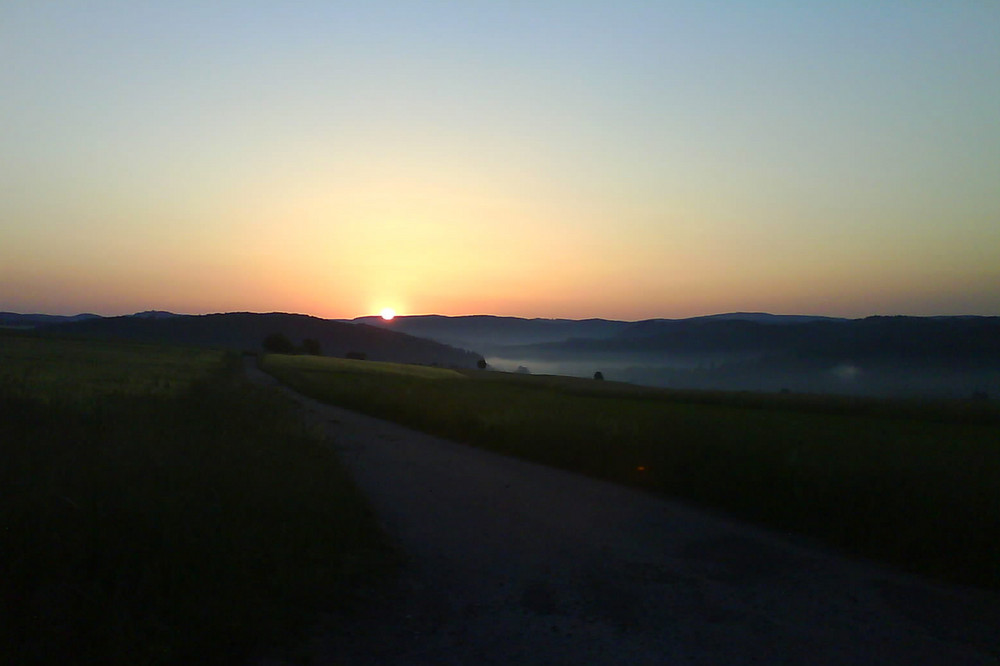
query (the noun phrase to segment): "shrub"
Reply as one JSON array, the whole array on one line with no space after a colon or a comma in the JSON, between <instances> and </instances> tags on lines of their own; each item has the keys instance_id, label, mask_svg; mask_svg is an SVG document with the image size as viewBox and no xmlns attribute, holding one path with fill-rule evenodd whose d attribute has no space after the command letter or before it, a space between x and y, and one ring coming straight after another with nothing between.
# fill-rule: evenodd
<instances>
[{"instance_id":1,"label":"shrub","mask_svg":"<svg viewBox=\"0 0 1000 666\"><path fill-rule=\"evenodd\" d=\"M276 353L289 354L294 352L295 348L291 341L282 333L273 333L264 338L262 345L265 351L272 353Z\"/></svg>"}]
</instances>

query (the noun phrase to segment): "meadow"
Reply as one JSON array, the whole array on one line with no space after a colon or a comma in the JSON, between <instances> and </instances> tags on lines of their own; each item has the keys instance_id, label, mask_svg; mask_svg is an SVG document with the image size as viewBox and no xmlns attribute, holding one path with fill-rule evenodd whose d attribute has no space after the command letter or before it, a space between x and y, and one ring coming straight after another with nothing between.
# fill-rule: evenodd
<instances>
[{"instance_id":1,"label":"meadow","mask_svg":"<svg viewBox=\"0 0 1000 666\"><path fill-rule=\"evenodd\" d=\"M473 445L694 502L914 572L956 582L1000 589L1000 408L987 401L898 401L834 396L675 391L584 379L477 371L451 371L398 365L390 372L377 363L339 359L269 355L262 359L263 369L305 394Z\"/></svg>"},{"instance_id":2,"label":"meadow","mask_svg":"<svg viewBox=\"0 0 1000 666\"><path fill-rule=\"evenodd\" d=\"M381 580L395 565L397 554L387 545L369 509L324 440L304 427L294 406L277 393L249 385L242 377L239 357L222 351L36 338L7 332L0 336L0 644L0 664L118 664L243 663L252 655L291 649L319 612L348 612L361 588Z\"/></svg>"},{"instance_id":3,"label":"meadow","mask_svg":"<svg viewBox=\"0 0 1000 666\"><path fill-rule=\"evenodd\" d=\"M109 395L120 394L169 396L175 394L218 371L226 360L222 353L215 350L130 343L107 343L72 339L56 340L14 334L6 330L0 338L0 384L8 391L15 390L22 395L44 401L71 402L78 407L86 407Z\"/></svg>"}]
</instances>

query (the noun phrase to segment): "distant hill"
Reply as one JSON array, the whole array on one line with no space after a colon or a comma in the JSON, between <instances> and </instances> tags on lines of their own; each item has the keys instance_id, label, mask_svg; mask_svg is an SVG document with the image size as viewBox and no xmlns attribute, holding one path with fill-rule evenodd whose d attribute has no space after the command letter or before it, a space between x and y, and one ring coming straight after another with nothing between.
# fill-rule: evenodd
<instances>
[{"instance_id":1,"label":"distant hill","mask_svg":"<svg viewBox=\"0 0 1000 666\"><path fill-rule=\"evenodd\" d=\"M534 345L589 340L603 340L618 337L632 338L656 335L665 327L672 327L682 322L741 321L769 324L791 324L818 321L842 321L835 318L803 315L776 315L765 313L727 313L679 320L656 319L634 322L599 319L582 320L505 317L486 315L460 316L453 317L438 315L399 316L388 322L377 316L360 317L353 321L418 336L469 349L476 349L482 352L493 352L509 346Z\"/></svg>"},{"instance_id":2,"label":"distant hill","mask_svg":"<svg viewBox=\"0 0 1000 666\"><path fill-rule=\"evenodd\" d=\"M226 348L237 350L260 350L265 337L274 333L282 333L295 344L301 344L303 339L317 339L324 355L343 356L350 352L359 352L374 360L462 367L474 367L481 356L475 353L402 333L369 326L321 319L306 315L278 313L235 313L200 315L171 315L141 313L137 316L97 318L46 325L38 329L41 334Z\"/></svg>"},{"instance_id":3,"label":"distant hill","mask_svg":"<svg viewBox=\"0 0 1000 666\"><path fill-rule=\"evenodd\" d=\"M382 328L398 331L462 347L485 351L497 346L532 344L561 341L573 338L602 339L610 337L629 326L630 322L595 319L579 320L506 317L486 315L458 316L421 315L417 316L399 316L388 322L379 317L361 317L352 321Z\"/></svg>"},{"instance_id":4,"label":"distant hill","mask_svg":"<svg viewBox=\"0 0 1000 666\"><path fill-rule=\"evenodd\" d=\"M690 318L680 321L704 321L733 320L750 321L763 324L773 324L778 325L782 324L805 323L817 321L844 321L844 318L812 315L779 315L757 312L735 312L702 316ZM655 321L670 321L668 320L651 320Z\"/></svg>"},{"instance_id":5,"label":"distant hill","mask_svg":"<svg viewBox=\"0 0 1000 666\"><path fill-rule=\"evenodd\" d=\"M69 316L41 314L23 314L8 312L0 312L0 327L32 328L54 324L68 323L80 321L105 318L100 315L90 313L86 313ZM181 316L171 312L150 310L133 314L127 317L148 318L164 318Z\"/></svg>"},{"instance_id":6,"label":"distant hill","mask_svg":"<svg viewBox=\"0 0 1000 666\"><path fill-rule=\"evenodd\" d=\"M162 319L176 317L181 315L166 311L150 310L136 313L128 316L139 318L156 319Z\"/></svg>"},{"instance_id":7,"label":"distant hill","mask_svg":"<svg viewBox=\"0 0 1000 666\"><path fill-rule=\"evenodd\" d=\"M34 327L58 323L64 323L99 318L99 315L87 313L70 316L39 314L22 314L7 312L0 312L0 327L34 328Z\"/></svg>"},{"instance_id":8,"label":"distant hill","mask_svg":"<svg viewBox=\"0 0 1000 666\"><path fill-rule=\"evenodd\" d=\"M718 317L638 322L607 339L576 339L529 345L514 345L492 349L487 361L496 368L510 370L522 364L535 372L589 376L599 370L605 378L655 386L720 390L783 391L917 397L986 398L1000 396L1000 317L882 317L849 320L810 318L805 321Z\"/></svg>"},{"instance_id":9,"label":"distant hill","mask_svg":"<svg viewBox=\"0 0 1000 666\"><path fill-rule=\"evenodd\" d=\"M800 315L775 315L764 313L729 313L676 320L666 319L653 319L633 323L618 331L615 337L630 340L645 339L670 335L680 331L696 331L715 336L718 331L741 331L766 330L771 331L772 327L810 324L818 322L830 323L850 321L846 319Z\"/></svg>"},{"instance_id":10,"label":"distant hill","mask_svg":"<svg viewBox=\"0 0 1000 666\"><path fill-rule=\"evenodd\" d=\"M1000 317L872 317L855 320L825 318L779 319L745 319L727 316L638 322L623 329L615 337L602 339L580 339L504 348L505 354L533 357L555 357L633 353L705 354L714 353L794 354L800 357L815 357L905 359L974 359L985 358L1000 361Z\"/></svg>"}]
</instances>

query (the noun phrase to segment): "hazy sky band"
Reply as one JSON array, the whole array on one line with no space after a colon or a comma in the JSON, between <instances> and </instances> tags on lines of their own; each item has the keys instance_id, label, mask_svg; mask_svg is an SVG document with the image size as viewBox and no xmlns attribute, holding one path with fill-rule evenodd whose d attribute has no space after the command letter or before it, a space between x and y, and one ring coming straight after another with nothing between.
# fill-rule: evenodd
<instances>
[{"instance_id":1,"label":"hazy sky band","mask_svg":"<svg viewBox=\"0 0 1000 666\"><path fill-rule=\"evenodd\" d=\"M638 318L744 310L833 314L1000 314L1000 6L989 3L666 3L317 2L313 3L166 3L6 4L0 11L0 309L116 313L155 307L182 311L293 310L339 318L393 307L401 312L488 313L539 316Z\"/></svg>"}]
</instances>

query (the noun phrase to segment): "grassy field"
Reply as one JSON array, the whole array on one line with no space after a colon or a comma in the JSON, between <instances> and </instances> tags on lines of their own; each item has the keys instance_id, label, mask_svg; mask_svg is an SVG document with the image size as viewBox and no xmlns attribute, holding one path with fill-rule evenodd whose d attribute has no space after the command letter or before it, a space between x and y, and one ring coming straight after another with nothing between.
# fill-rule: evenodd
<instances>
[{"instance_id":1,"label":"grassy field","mask_svg":"<svg viewBox=\"0 0 1000 666\"><path fill-rule=\"evenodd\" d=\"M387 376L427 379L461 379L465 377L460 371L444 368L375 361L366 361L306 355L282 356L282 367L302 373L314 372L327 373L333 371L341 374L352 375L357 379L373 376Z\"/></svg>"},{"instance_id":2,"label":"grassy field","mask_svg":"<svg viewBox=\"0 0 1000 666\"><path fill-rule=\"evenodd\" d=\"M932 576L1000 589L1000 410L990 403L900 402L840 397L668 391L592 380L473 371L424 378L424 369L388 373L366 361L266 356L262 367L278 378L309 395L475 445L708 505L775 528L811 536L831 545Z\"/></svg>"},{"instance_id":3,"label":"grassy field","mask_svg":"<svg viewBox=\"0 0 1000 666\"><path fill-rule=\"evenodd\" d=\"M211 350L126 343L113 343L76 340L54 340L7 333L0 337L0 386L43 400L54 399L84 407L104 396L116 394L151 395L173 395L222 368L223 352Z\"/></svg>"},{"instance_id":4,"label":"grassy field","mask_svg":"<svg viewBox=\"0 0 1000 666\"><path fill-rule=\"evenodd\" d=\"M368 508L324 442L304 429L292 405L277 394L248 385L239 374L239 359L221 352L138 345L54 340L6 335L0 337L0 596L0 664L124 664L241 663L247 656L291 645L318 611L348 608L359 588L391 570L395 556L385 544Z\"/></svg>"}]
</instances>

